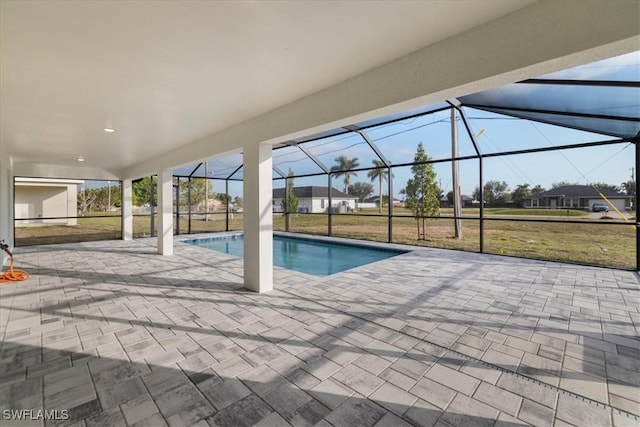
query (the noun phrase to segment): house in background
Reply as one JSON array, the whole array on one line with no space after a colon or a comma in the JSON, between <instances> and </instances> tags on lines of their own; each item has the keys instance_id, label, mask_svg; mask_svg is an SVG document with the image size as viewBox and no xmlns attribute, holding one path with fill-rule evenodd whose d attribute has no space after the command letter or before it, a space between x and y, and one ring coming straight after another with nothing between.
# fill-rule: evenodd
<instances>
[{"instance_id":1,"label":"house in background","mask_svg":"<svg viewBox=\"0 0 640 427\"><path fill-rule=\"evenodd\" d=\"M77 225L77 200L78 184L84 184L84 180L59 179L27 178L15 177L15 212L16 226L65 225Z\"/></svg>"},{"instance_id":2,"label":"house in background","mask_svg":"<svg viewBox=\"0 0 640 427\"><path fill-rule=\"evenodd\" d=\"M300 187L294 187L294 194L298 201L298 212L303 213L324 213L329 212L329 193L327 187L317 186L302 186ZM331 190L331 206L333 209L333 213L344 213L348 211L356 209L356 205L357 197L348 195L332 187ZM273 212L283 212L282 203L285 193L285 188L273 189Z\"/></svg>"},{"instance_id":3,"label":"house in background","mask_svg":"<svg viewBox=\"0 0 640 427\"><path fill-rule=\"evenodd\" d=\"M480 205L480 201L476 200L471 196L465 195L461 195L462 207L469 208L473 207L478 208ZM454 206L449 200L445 194L440 200L440 207L444 208L448 208Z\"/></svg>"},{"instance_id":4,"label":"house in background","mask_svg":"<svg viewBox=\"0 0 640 427\"><path fill-rule=\"evenodd\" d=\"M605 202L599 193L601 193L620 211L630 208L630 196L610 190L604 190L600 191L591 186L585 185L572 185L559 187L543 192L534 194L530 197L525 199L525 207L559 209L582 209L591 210L593 203L601 203Z\"/></svg>"}]
</instances>

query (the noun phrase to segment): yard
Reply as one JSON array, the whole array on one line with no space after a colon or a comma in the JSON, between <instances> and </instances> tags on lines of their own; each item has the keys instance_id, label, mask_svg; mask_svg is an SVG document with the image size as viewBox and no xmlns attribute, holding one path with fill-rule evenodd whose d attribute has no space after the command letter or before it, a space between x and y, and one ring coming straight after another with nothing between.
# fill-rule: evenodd
<instances>
[{"instance_id":1,"label":"yard","mask_svg":"<svg viewBox=\"0 0 640 427\"><path fill-rule=\"evenodd\" d=\"M485 209L484 234L484 252L489 253L562 261L627 269L636 269L635 240L635 228L634 223L603 219L600 224L586 223L555 223L539 221L506 221L505 218L569 220L575 221L588 216L587 212L579 211L532 209ZM479 221L473 218L478 216L478 209L464 209L462 224L463 237L459 239L454 238L453 220L445 217L452 214L452 209L441 209L441 218L427 220L427 240L417 240L416 221L406 210L395 208L392 222L393 242L424 246L472 251L479 251L480 243ZM102 218L89 217L79 218L77 226L16 227L16 246L95 240L117 239L121 237L121 216ZM388 220L384 213L380 216L376 208L368 211L332 216L332 235L369 240L388 241ZM328 216L319 214L293 215L290 231L295 232L326 235L328 228ZM224 231L226 227L225 213L209 214L207 222L203 217L191 218L191 233ZM150 216L134 216L134 237L150 236ZM235 214L229 220L229 229L242 230L242 214ZM276 215L274 219L274 230L284 231L284 217ZM188 233L188 218L185 214L180 219L180 234Z\"/></svg>"}]
</instances>

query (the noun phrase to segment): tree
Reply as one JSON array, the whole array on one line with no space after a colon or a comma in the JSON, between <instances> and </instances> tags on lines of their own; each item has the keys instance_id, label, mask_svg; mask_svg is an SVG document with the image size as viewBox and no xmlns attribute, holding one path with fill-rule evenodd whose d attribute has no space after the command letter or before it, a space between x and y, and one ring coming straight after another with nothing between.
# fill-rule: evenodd
<instances>
[{"instance_id":1,"label":"tree","mask_svg":"<svg viewBox=\"0 0 640 427\"><path fill-rule=\"evenodd\" d=\"M545 188L538 184L531 189L531 195L541 193L546 191Z\"/></svg>"},{"instance_id":2,"label":"tree","mask_svg":"<svg viewBox=\"0 0 640 427\"><path fill-rule=\"evenodd\" d=\"M383 205L382 190L382 182L388 180L389 171L385 164L380 160L371 160L376 167L376 169L369 171L367 176L371 179L371 182L379 181L379 211L381 214Z\"/></svg>"},{"instance_id":3,"label":"tree","mask_svg":"<svg viewBox=\"0 0 640 427\"><path fill-rule=\"evenodd\" d=\"M289 168L288 175L286 182L286 196L282 199L281 204L282 209L285 215L285 230L289 231L291 223L291 218L290 213L294 213L298 211L299 202L297 198L294 193L294 188L293 171Z\"/></svg>"},{"instance_id":4,"label":"tree","mask_svg":"<svg viewBox=\"0 0 640 427\"><path fill-rule=\"evenodd\" d=\"M562 182L552 183L552 189L555 189L561 187L568 186L572 186L579 185L579 183L575 182L564 181L560 181Z\"/></svg>"},{"instance_id":5,"label":"tree","mask_svg":"<svg viewBox=\"0 0 640 427\"><path fill-rule=\"evenodd\" d=\"M224 193L216 193L215 195L215 199L220 201L224 203L226 205L230 203L231 199L231 198L228 194Z\"/></svg>"},{"instance_id":6,"label":"tree","mask_svg":"<svg viewBox=\"0 0 640 427\"><path fill-rule=\"evenodd\" d=\"M608 190L614 192L620 192L621 188L620 187L615 185L602 182L596 182L591 184L592 187L594 187L600 191L603 191Z\"/></svg>"},{"instance_id":7,"label":"tree","mask_svg":"<svg viewBox=\"0 0 640 427\"><path fill-rule=\"evenodd\" d=\"M629 196L635 196L635 189L636 183L634 180L630 180L622 183L620 187L621 191L624 191L625 194Z\"/></svg>"},{"instance_id":8,"label":"tree","mask_svg":"<svg viewBox=\"0 0 640 427\"><path fill-rule=\"evenodd\" d=\"M81 191L78 192L77 197L77 204L80 216L84 216L87 212L91 210L96 197L95 193L90 189L86 189L84 186Z\"/></svg>"},{"instance_id":9,"label":"tree","mask_svg":"<svg viewBox=\"0 0 640 427\"><path fill-rule=\"evenodd\" d=\"M521 184L516 187L511 194L511 198L514 203L519 207L524 207L525 199L531 196L531 192L529 188L530 184L524 183L526 184Z\"/></svg>"},{"instance_id":10,"label":"tree","mask_svg":"<svg viewBox=\"0 0 640 427\"><path fill-rule=\"evenodd\" d=\"M193 178L190 180L181 180L180 188L181 192L186 200L188 200L188 204L192 206L196 206L203 202L205 198L207 187L206 183L204 178ZM209 186L209 190L211 190L213 186Z\"/></svg>"},{"instance_id":11,"label":"tree","mask_svg":"<svg viewBox=\"0 0 640 427\"><path fill-rule=\"evenodd\" d=\"M151 197L152 193L152 179L149 175L140 180L134 181L132 185L133 199L133 205L139 206L147 204L151 205L152 203ZM155 184L153 187L153 191L154 197L157 193L157 190Z\"/></svg>"},{"instance_id":12,"label":"tree","mask_svg":"<svg viewBox=\"0 0 640 427\"><path fill-rule=\"evenodd\" d=\"M239 206L237 207L242 207L243 205L243 198L239 196L236 196L233 201L234 205Z\"/></svg>"},{"instance_id":13,"label":"tree","mask_svg":"<svg viewBox=\"0 0 640 427\"><path fill-rule=\"evenodd\" d=\"M483 187L484 195L484 201L489 205L495 205L495 204L507 201L509 198L508 188L508 184L504 181L487 181Z\"/></svg>"},{"instance_id":14,"label":"tree","mask_svg":"<svg viewBox=\"0 0 640 427\"><path fill-rule=\"evenodd\" d=\"M350 159L345 156L340 156L334 159L338 164L331 167L331 172L337 177L344 176L344 190L345 194L348 194L348 188L350 181L350 176L357 176L357 172L352 172L351 170L358 167L359 163L357 158Z\"/></svg>"},{"instance_id":15,"label":"tree","mask_svg":"<svg viewBox=\"0 0 640 427\"><path fill-rule=\"evenodd\" d=\"M353 195L358 197L359 202L363 202L367 197L373 193L373 187L371 184L363 182L357 182L349 186L349 193Z\"/></svg>"},{"instance_id":16,"label":"tree","mask_svg":"<svg viewBox=\"0 0 640 427\"><path fill-rule=\"evenodd\" d=\"M441 191L436 181L436 174L433 165L429 161L431 160L426 153L421 142L414 157L414 163L411 169L414 177L408 180L405 188L406 200L406 207L411 210L416 220L418 235L418 239L426 240L425 216L435 216L439 214L439 200L438 195ZM422 232L420 229L420 222L422 222Z\"/></svg>"}]
</instances>

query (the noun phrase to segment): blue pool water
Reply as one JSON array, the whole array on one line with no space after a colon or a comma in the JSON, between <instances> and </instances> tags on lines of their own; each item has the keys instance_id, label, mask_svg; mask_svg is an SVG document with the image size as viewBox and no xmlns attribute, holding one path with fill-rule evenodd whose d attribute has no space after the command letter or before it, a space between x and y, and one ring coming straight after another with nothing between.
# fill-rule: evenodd
<instances>
[{"instance_id":1,"label":"blue pool water","mask_svg":"<svg viewBox=\"0 0 640 427\"><path fill-rule=\"evenodd\" d=\"M398 255L406 252L392 249L380 249L371 247L314 240L309 239L273 236L273 259L274 265L312 275L325 276ZM241 234L232 236L189 240L184 242L243 258L243 239Z\"/></svg>"}]
</instances>

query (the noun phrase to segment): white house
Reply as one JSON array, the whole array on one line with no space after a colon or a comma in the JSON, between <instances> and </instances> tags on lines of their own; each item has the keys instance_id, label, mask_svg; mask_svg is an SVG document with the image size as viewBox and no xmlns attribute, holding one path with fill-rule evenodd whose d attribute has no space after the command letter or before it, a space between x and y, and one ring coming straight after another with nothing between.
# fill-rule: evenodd
<instances>
[{"instance_id":1,"label":"white house","mask_svg":"<svg viewBox=\"0 0 640 427\"><path fill-rule=\"evenodd\" d=\"M294 194L298 201L298 212L303 213L325 213L329 211L329 194L327 187L317 186L303 186L301 187L294 187ZM333 209L333 213L344 213L348 211L356 209L356 205L357 197L348 195L332 187L331 190L331 206ZM273 190L273 212L283 212L282 203L285 193L285 188L278 188Z\"/></svg>"},{"instance_id":2,"label":"white house","mask_svg":"<svg viewBox=\"0 0 640 427\"><path fill-rule=\"evenodd\" d=\"M77 189L79 184L83 184L84 180L59 179L31 178L15 177L15 212L16 226L61 225L77 225Z\"/></svg>"}]
</instances>

